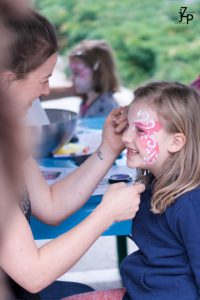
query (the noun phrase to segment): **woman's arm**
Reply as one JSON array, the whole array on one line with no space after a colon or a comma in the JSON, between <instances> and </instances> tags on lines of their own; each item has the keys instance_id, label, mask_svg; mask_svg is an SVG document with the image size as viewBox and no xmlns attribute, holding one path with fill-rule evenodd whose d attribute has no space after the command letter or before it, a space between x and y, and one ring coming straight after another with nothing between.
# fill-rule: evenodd
<instances>
[{"instance_id":1,"label":"woman's arm","mask_svg":"<svg viewBox=\"0 0 200 300\"><path fill-rule=\"evenodd\" d=\"M73 266L95 241L113 222L130 219L134 216L139 207L140 197L140 193L144 190L144 186L140 184L133 186L126 186L126 184L120 183L111 186L104 196L103 200L93 213L92 213L83 221L73 229L48 243L39 249L37 248L32 235L31 230L24 216L19 208L15 209L9 216L9 221L6 226L1 237L0 260L0 264L2 269L20 285L27 290L33 293L37 292L44 288L59 277Z\"/></svg>"},{"instance_id":2,"label":"woman's arm","mask_svg":"<svg viewBox=\"0 0 200 300\"><path fill-rule=\"evenodd\" d=\"M78 168L72 173L60 181L49 187L44 179L42 174L36 163L31 158L26 164L25 169L25 180L30 195L32 207L32 211L34 215L44 222L50 224L57 224L80 208L86 202L93 192L99 182L105 175L123 148L124 147L121 140L121 133L124 128L125 116L118 116L121 109L117 109L111 113L106 122L105 129L103 135L103 141L97 152L95 153ZM118 123L121 125L113 126L113 118L118 118Z\"/></svg>"},{"instance_id":3,"label":"woman's arm","mask_svg":"<svg viewBox=\"0 0 200 300\"><path fill-rule=\"evenodd\" d=\"M64 98L72 96L76 96L76 95L73 84L71 82L70 86L69 84L65 86L59 87L52 87L51 86L49 95L40 97L41 101L55 100L56 99Z\"/></svg>"}]
</instances>

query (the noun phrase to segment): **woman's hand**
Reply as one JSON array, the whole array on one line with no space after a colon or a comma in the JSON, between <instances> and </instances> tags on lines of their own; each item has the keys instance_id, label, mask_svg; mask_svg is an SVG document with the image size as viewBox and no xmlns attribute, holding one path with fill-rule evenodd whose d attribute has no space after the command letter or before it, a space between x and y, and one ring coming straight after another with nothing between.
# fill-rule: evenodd
<instances>
[{"instance_id":1,"label":"woman's hand","mask_svg":"<svg viewBox=\"0 0 200 300\"><path fill-rule=\"evenodd\" d=\"M108 190L105 194L101 203L99 206L103 209L105 215L111 219L111 222L117 222L134 218L136 214L139 209L140 199L140 194L145 190L145 186L143 184L139 183L135 183L134 185L128 186L124 183L119 183L115 184L112 184Z\"/></svg>"},{"instance_id":2,"label":"woman's hand","mask_svg":"<svg viewBox=\"0 0 200 300\"><path fill-rule=\"evenodd\" d=\"M127 116L128 108L127 106L125 107L120 107L113 110L108 116L105 122L103 130L102 141L102 145L106 146L109 150L115 154L116 156L120 154L123 149L125 148L121 138L124 131L127 125Z\"/></svg>"}]
</instances>

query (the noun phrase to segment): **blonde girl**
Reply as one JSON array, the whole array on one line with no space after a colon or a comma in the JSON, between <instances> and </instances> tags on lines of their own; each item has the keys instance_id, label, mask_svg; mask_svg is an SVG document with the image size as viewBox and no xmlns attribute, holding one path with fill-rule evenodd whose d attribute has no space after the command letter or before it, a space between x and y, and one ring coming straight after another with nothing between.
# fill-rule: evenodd
<instances>
[{"instance_id":1,"label":"blonde girl","mask_svg":"<svg viewBox=\"0 0 200 300\"><path fill-rule=\"evenodd\" d=\"M129 125L122 137L127 149L127 166L139 168L142 176L146 172L146 190L143 194L139 211L133 222L132 235L134 240L140 249L125 259L121 266L121 275L127 291L123 299L151 300L155 299L169 300L173 299L190 300L199 299L200 291L200 265L199 261L200 245L200 170L200 128L199 124L200 106L200 94L192 88L178 83L154 82L135 90L135 101L131 104L128 115L128 121Z\"/></svg>"},{"instance_id":2,"label":"blonde girl","mask_svg":"<svg viewBox=\"0 0 200 300\"><path fill-rule=\"evenodd\" d=\"M129 107L128 118L128 125L122 137L127 150L127 165L131 168L138 168L138 179L145 181L146 189L141 196L140 208L133 221L132 236L139 249L124 260L121 266L121 274L125 289L104 292L96 292L88 293L85 298L80 296L68 298L69 300L82 299L92 300L97 299L116 300L195 300L200 299L200 177L200 128L199 124L200 108L200 94L194 89L179 83L167 82L153 82L139 88L135 91L135 99Z\"/></svg>"}]
</instances>

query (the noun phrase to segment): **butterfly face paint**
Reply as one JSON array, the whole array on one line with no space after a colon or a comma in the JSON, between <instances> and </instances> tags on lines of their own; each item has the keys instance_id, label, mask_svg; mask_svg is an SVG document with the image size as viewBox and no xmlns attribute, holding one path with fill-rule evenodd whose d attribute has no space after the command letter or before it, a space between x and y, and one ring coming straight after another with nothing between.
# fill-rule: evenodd
<instances>
[{"instance_id":1,"label":"butterfly face paint","mask_svg":"<svg viewBox=\"0 0 200 300\"><path fill-rule=\"evenodd\" d=\"M150 165L154 163L156 160L159 154L159 147L155 137L162 127L162 126L159 122L155 121L151 118L150 117L149 113L146 111L139 110L137 113L137 118L133 123L133 130L137 130L140 140L140 144L145 150L146 154L144 158L145 163Z\"/></svg>"}]
</instances>

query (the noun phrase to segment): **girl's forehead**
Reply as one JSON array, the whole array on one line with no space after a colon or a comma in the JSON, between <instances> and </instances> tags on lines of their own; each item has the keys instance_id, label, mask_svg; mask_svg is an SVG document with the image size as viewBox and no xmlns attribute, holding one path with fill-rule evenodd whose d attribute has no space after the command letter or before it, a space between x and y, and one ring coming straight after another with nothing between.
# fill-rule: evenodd
<instances>
[{"instance_id":1,"label":"girl's forehead","mask_svg":"<svg viewBox=\"0 0 200 300\"><path fill-rule=\"evenodd\" d=\"M129 106L128 117L129 122L133 122L139 119L144 119L144 114L146 117L146 118L148 117L154 120L154 121L158 121L158 118L156 110L151 106L142 101L138 101L140 102L134 102Z\"/></svg>"},{"instance_id":2,"label":"girl's forehead","mask_svg":"<svg viewBox=\"0 0 200 300\"><path fill-rule=\"evenodd\" d=\"M88 69L89 68L86 63L82 60L77 58L74 58L70 60L69 65L71 69L76 71L80 71L84 69Z\"/></svg>"},{"instance_id":3,"label":"girl's forehead","mask_svg":"<svg viewBox=\"0 0 200 300\"><path fill-rule=\"evenodd\" d=\"M72 64L84 64L84 61L83 60L79 58L74 57L69 59L69 62L70 66Z\"/></svg>"}]
</instances>

